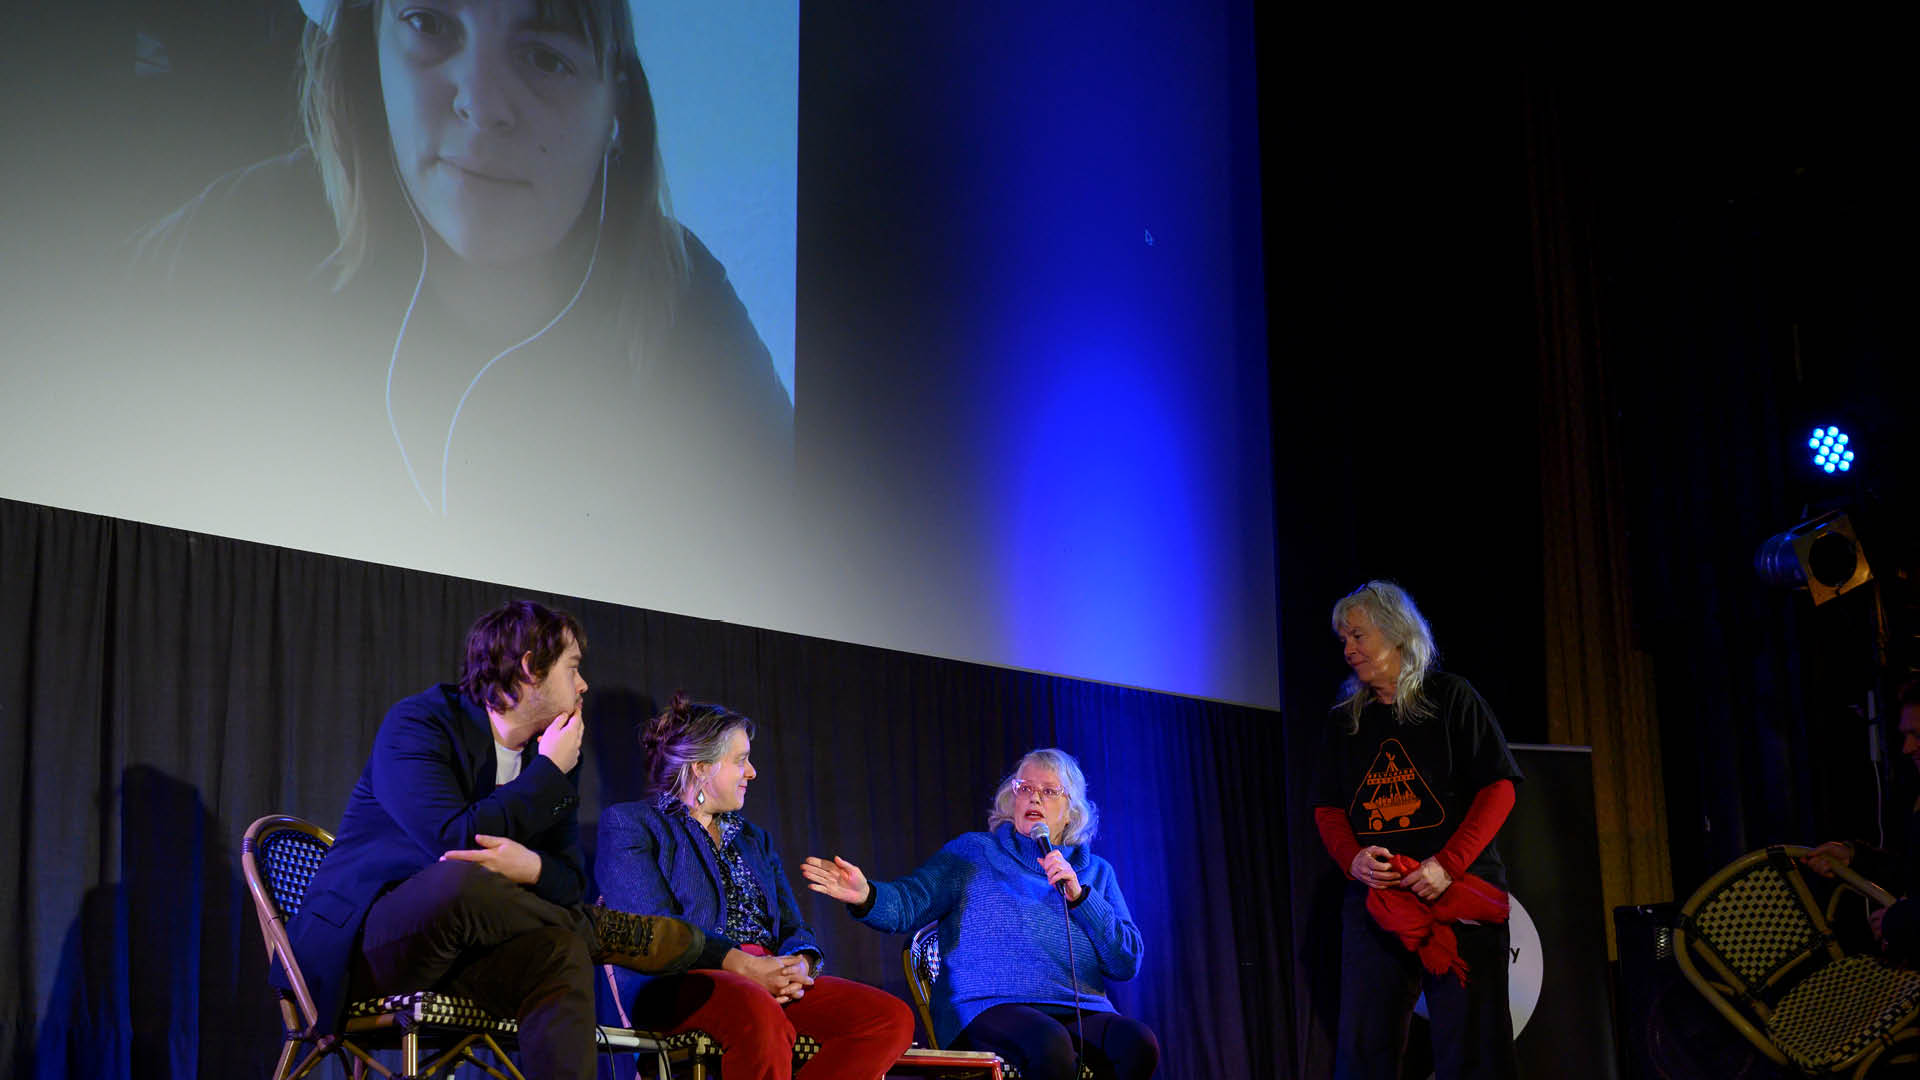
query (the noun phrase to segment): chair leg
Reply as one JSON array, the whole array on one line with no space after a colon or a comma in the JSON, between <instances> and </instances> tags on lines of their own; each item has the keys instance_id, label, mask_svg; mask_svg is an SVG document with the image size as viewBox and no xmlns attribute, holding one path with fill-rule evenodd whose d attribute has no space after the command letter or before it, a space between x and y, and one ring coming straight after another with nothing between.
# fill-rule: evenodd
<instances>
[{"instance_id":1,"label":"chair leg","mask_svg":"<svg viewBox=\"0 0 1920 1080\"><path fill-rule=\"evenodd\" d=\"M303 1080L329 1059L339 1054L343 1063L351 1057L339 1044L323 1039L309 1047L307 1053L287 1075L288 1080Z\"/></svg>"},{"instance_id":2,"label":"chair leg","mask_svg":"<svg viewBox=\"0 0 1920 1080\"><path fill-rule=\"evenodd\" d=\"M341 1054L343 1062L350 1059L353 1080L364 1080L371 1073L376 1073L391 1080L394 1074L371 1057L367 1052L350 1042L341 1042L334 1047L334 1052Z\"/></svg>"},{"instance_id":3,"label":"chair leg","mask_svg":"<svg viewBox=\"0 0 1920 1080\"><path fill-rule=\"evenodd\" d=\"M408 1028L402 1038L403 1073L409 1078L419 1077L420 1068L418 1030L414 1028Z\"/></svg>"}]
</instances>

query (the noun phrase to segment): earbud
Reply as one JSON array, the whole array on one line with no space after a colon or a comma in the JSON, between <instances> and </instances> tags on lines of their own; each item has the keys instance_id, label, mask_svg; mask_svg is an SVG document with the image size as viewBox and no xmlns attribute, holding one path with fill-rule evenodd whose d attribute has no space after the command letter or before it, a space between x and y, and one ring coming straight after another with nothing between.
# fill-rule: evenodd
<instances>
[{"instance_id":1,"label":"earbud","mask_svg":"<svg viewBox=\"0 0 1920 1080\"><path fill-rule=\"evenodd\" d=\"M620 133L620 125L618 117L615 117L609 138L607 148L608 152L612 152L618 148Z\"/></svg>"}]
</instances>

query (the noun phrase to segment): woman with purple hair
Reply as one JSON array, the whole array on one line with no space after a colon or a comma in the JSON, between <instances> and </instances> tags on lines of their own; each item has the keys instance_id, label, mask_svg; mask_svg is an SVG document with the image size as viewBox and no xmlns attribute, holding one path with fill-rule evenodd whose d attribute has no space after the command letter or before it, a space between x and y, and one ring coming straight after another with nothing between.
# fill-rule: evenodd
<instances>
[{"instance_id":1,"label":"woman with purple hair","mask_svg":"<svg viewBox=\"0 0 1920 1080\"><path fill-rule=\"evenodd\" d=\"M596 871L607 903L628 911L674 913L732 946L720 967L655 978L613 968L620 1007L631 1022L670 1032L700 1029L722 1043L728 1077L783 1078L791 1075L794 1042L803 1033L823 1047L801 1070L801 1076L877 1079L911 1043L914 1017L903 1001L868 985L823 974L824 954L801 914L770 835L742 815L749 787L758 773L751 759L754 721L719 705L691 702L677 694L670 706L648 723L642 735L649 799L610 806L601 816Z\"/></svg>"}]
</instances>

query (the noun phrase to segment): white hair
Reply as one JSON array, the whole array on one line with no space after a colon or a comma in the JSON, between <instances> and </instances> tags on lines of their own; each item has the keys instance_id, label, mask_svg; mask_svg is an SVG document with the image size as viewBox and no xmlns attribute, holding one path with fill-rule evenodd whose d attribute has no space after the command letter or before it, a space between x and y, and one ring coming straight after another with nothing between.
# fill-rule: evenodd
<instances>
[{"instance_id":1,"label":"white hair","mask_svg":"<svg viewBox=\"0 0 1920 1080\"><path fill-rule=\"evenodd\" d=\"M1016 800L1013 786L1022 769L1031 764L1051 770L1058 776L1069 803L1060 835L1051 839L1056 847L1090 842L1097 833L1099 817L1098 806L1087 797L1084 773L1073 755L1057 748L1034 749L1023 756L999 785L989 815L987 828L990 832L1001 823L1015 820L1014 808Z\"/></svg>"},{"instance_id":2,"label":"white hair","mask_svg":"<svg viewBox=\"0 0 1920 1080\"><path fill-rule=\"evenodd\" d=\"M1423 694L1424 677L1439 655L1428 623L1406 591L1389 581L1370 581L1337 601L1332 612L1332 625L1336 635L1342 635L1351 612L1362 610L1387 642L1399 652L1401 661L1394 694L1393 708L1399 722L1416 723L1433 713L1433 705ZM1341 686L1343 697L1336 707L1346 712L1348 733L1356 732L1361 711L1376 698L1373 690L1352 675Z\"/></svg>"}]
</instances>

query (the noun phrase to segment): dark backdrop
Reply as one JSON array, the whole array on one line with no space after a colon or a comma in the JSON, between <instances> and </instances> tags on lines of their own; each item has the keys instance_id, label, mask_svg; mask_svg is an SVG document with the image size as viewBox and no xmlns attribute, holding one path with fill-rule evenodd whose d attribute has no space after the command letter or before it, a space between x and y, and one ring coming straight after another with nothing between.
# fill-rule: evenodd
<instances>
[{"instance_id":1,"label":"dark backdrop","mask_svg":"<svg viewBox=\"0 0 1920 1080\"><path fill-rule=\"evenodd\" d=\"M270 1069L277 1041L257 927L237 862L238 836L255 816L283 810L335 825L387 704L453 672L460 638L472 618L518 590L0 501L0 563L9 568L0 595L0 750L17 810L0 830L0 856L15 870L0 887L0 929L9 948L1 1048L12 1072L24 1076L242 1076ZM1116 1003L1162 1032L1169 1076L1276 1075L1287 1046L1267 1018L1283 1013L1285 934L1271 914L1285 905L1271 712L843 645L549 595L584 618L590 641L583 821L590 827L607 802L639 796L635 723L676 687L741 708L761 724L749 813L770 829L791 864L807 853L846 855L880 878L906 873L956 833L982 827L990 795L1018 753L1059 744L1080 757L1104 819L1096 848L1114 863L1149 948L1142 977L1115 990ZM897 939L858 927L834 904L802 894L834 972L904 993Z\"/></svg>"},{"instance_id":2,"label":"dark backdrop","mask_svg":"<svg viewBox=\"0 0 1920 1080\"><path fill-rule=\"evenodd\" d=\"M1515 741L1550 741L1542 629L1572 609L1542 584L1541 551L1570 538L1543 525L1543 462L1598 476L1627 554L1610 583L1623 599L1626 645L1645 658L1650 730L1677 893L1751 846L1877 831L1864 692L1914 664L1915 368L1908 322L1915 234L1900 63L1876 54L1871 25L1828 54L1805 26L1763 44L1614 49L1602 65L1567 55L1562 39L1496 55L1438 36L1403 48L1258 5L1259 107L1285 722L1217 706L584 604L594 634L590 805L616 797L623 727L674 685L731 700L764 721L767 770L754 806L789 850L828 844L889 875L980 818L986 790L1018 748L1055 739L1081 753L1112 819L1102 844L1145 916L1157 890L1206 905L1196 918L1161 911L1146 974L1121 1001L1164 1024L1170 1075L1324 1076L1333 1005L1322 897L1335 880L1301 803L1316 722L1342 672L1325 620L1330 601L1367 575L1399 577L1428 608L1449 664L1482 687ZM333 819L386 703L446 674L465 621L514 590L280 552L10 504L0 537L0 748L19 807L0 842L18 885L0 886L2 1059L19 1067L36 1046L77 1075L122 1075L133 1046L173 1056L139 1075L236 1075L264 1065L273 1027L233 853L240 827L276 808ZM1858 512L1890 613L1888 667L1867 660L1862 596L1818 608L1755 580L1750 557L1761 540L1836 502ZM1824 411L1859 419L1881 466L1846 488L1819 487L1793 471L1791 434ZM1542 433L1543 343L1580 346L1602 380L1578 403L1607 438L1599 456ZM817 913L843 970L897 988L894 942ZM1577 322L1548 325L1536 292L1545 274L1568 283ZM1529 228L1543 218L1564 224L1570 246L1541 253ZM1529 187L1528 167L1550 153L1563 165L1564 185ZM1911 805L1913 777L1887 769L1885 806ZM1102 722L1099 752L1077 740Z\"/></svg>"},{"instance_id":3,"label":"dark backdrop","mask_svg":"<svg viewBox=\"0 0 1920 1080\"><path fill-rule=\"evenodd\" d=\"M1658 832L1658 883L1642 872L1615 902L1681 898L1733 856L1768 843L1873 835L1885 809L1904 825L1913 775L1905 760L1880 768L1868 760L1867 692L1915 669L1920 655L1912 585L1920 392L1908 315L1914 281L1900 65L1879 53L1871 27L1853 27L1843 49L1824 51L1819 26L1745 27L1705 41L1608 40L1597 28L1483 44L1461 29L1395 35L1359 18L1257 8L1287 779L1293 792L1307 791L1315 726L1344 671L1327 623L1333 598L1371 575L1410 587L1432 620L1445 665L1473 680L1516 741L1596 743L1596 760L1620 754L1620 776L1596 775ZM1337 1010L1336 879L1298 795L1288 798L1298 1006L1296 1076L1321 1077ZM1751 558L1762 540L1829 506L1848 508L1885 591L1891 635L1886 666L1875 666L1866 590L1814 610L1805 594L1758 581ZM1843 485L1819 482L1798 466L1798 444L1816 416L1867 432L1874 468ZM1579 653L1554 679L1609 685L1612 695L1568 694L1548 679L1550 643L1583 637L1604 646ZM1587 485L1590 498L1548 524L1569 476ZM1544 555L1587 576L1543 572ZM1604 715L1569 714L1568 701L1608 709Z\"/></svg>"}]
</instances>

